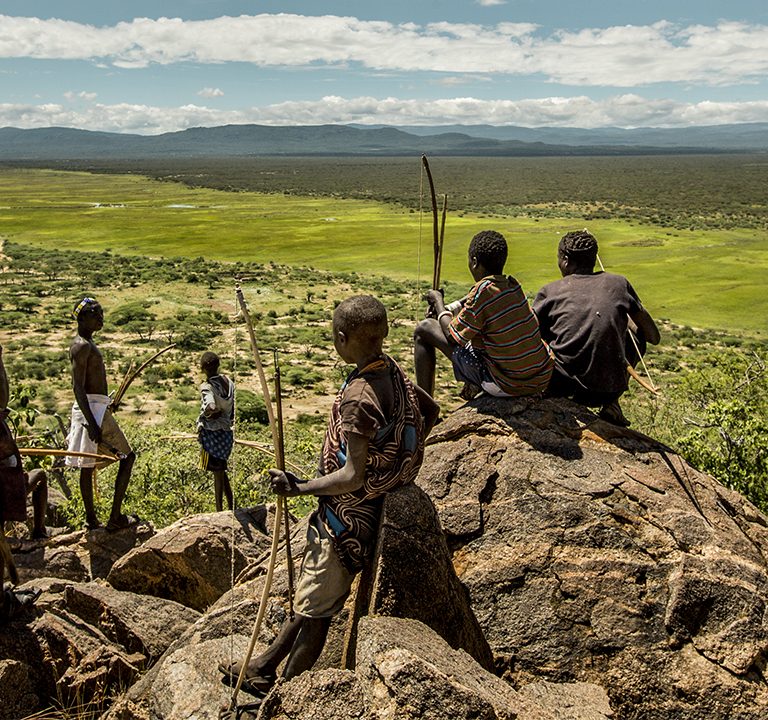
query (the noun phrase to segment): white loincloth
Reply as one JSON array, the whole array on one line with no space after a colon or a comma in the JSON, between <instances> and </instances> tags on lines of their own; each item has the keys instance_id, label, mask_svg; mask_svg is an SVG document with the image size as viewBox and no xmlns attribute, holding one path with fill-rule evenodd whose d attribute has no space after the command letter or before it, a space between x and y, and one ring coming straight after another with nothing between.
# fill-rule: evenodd
<instances>
[{"instance_id":1,"label":"white loincloth","mask_svg":"<svg viewBox=\"0 0 768 720\"><path fill-rule=\"evenodd\" d=\"M76 401L72 408L70 429L67 438L69 451L77 452L98 453L98 444L89 438L86 418ZM100 428L107 409L111 403L111 398L105 395L97 394L88 394L87 397L91 411ZM65 460L65 465L69 467L88 468L97 466L97 461L93 458L73 457L69 456Z\"/></svg>"}]
</instances>

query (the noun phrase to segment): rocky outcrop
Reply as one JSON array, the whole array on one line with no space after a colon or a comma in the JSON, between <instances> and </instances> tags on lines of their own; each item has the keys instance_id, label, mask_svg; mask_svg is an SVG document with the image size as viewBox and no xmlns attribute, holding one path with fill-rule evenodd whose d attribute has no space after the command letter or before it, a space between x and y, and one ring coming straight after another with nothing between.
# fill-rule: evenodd
<instances>
[{"instance_id":1,"label":"rocky outcrop","mask_svg":"<svg viewBox=\"0 0 768 720\"><path fill-rule=\"evenodd\" d=\"M106 577L115 562L131 550L149 539L154 533L154 529L150 524L141 522L118 532L109 533L104 529L68 532L53 528L53 536L44 541L34 540L23 540L13 548L13 557L22 583L39 578L54 577L75 582L85 582Z\"/></svg>"},{"instance_id":2,"label":"rocky outcrop","mask_svg":"<svg viewBox=\"0 0 768 720\"><path fill-rule=\"evenodd\" d=\"M375 563L333 624L324 653L314 670L277 686L263 704L260 719L347 718L462 718L542 720L756 720L768 715L768 691L763 673L768 659L768 520L744 499L688 466L668 449L641 434L609 425L571 402L479 398L444 420L432 435L418 483L390 495L385 504ZM105 697L101 688L132 685L105 714L105 720L214 720L231 699L231 690L221 684L217 665L244 655L264 585L271 521L265 507L248 511L202 516L183 520L135 548L138 538L126 539L126 557L113 561L106 532L61 541L71 561L49 562L67 577L93 577L94 567L110 567L109 583L35 578L44 592L28 621L14 620L13 632L0 633L0 678L14 683L14 692L0 709L0 720L41 707L52 697ZM256 653L270 642L287 615L287 564L281 549ZM306 527L306 519L293 526L293 557L299 565ZM89 542L92 552L70 546ZM54 537L43 552L59 547ZM94 547L104 564L94 563Z\"/></svg>"},{"instance_id":3,"label":"rocky outcrop","mask_svg":"<svg viewBox=\"0 0 768 720\"><path fill-rule=\"evenodd\" d=\"M173 602L120 591L99 583L75 584L57 579L45 578L34 581L34 586L43 591L30 617L16 619L0 633L0 655L3 659L2 672L13 678L15 705L0 704L0 718L18 718L55 701L66 706L82 703L85 698L106 702L110 689L129 686L199 616L197 612ZM24 707L27 712L21 713L18 707Z\"/></svg>"},{"instance_id":4,"label":"rocky outcrop","mask_svg":"<svg viewBox=\"0 0 768 720\"><path fill-rule=\"evenodd\" d=\"M492 656L469 605L467 594L456 578L444 536L440 531L435 508L423 491L413 485L390 494L385 505L371 586L359 595L352 594L340 616L334 618L325 647L314 672L331 672L327 679L307 678L312 688L332 677L345 662L352 665L358 644L349 619L370 612L407 616L426 622L443 634L452 646L465 648L488 667L492 666ZM124 720L131 717L161 717L167 720L179 720L190 717L190 708L197 707L197 720L214 719L229 700L231 691L221 685L217 664L240 658L248 644L263 590L266 558L262 558L242 573L241 582L223 596L173 644L159 662L117 702L108 715L111 720ZM257 655L274 637L288 613L288 572L285 555L281 551L276 567L267 610L256 648ZM297 563L303 552L307 522L306 518L294 528L292 535L293 557ZM183 691L168 690L171 682L176 683Z\"/></svg>"},{"instance_id":5,"label":"rocky outcrop","mask_svg":"<svg viewBox=\"0 0 768 720\"><path fill-rule=\"evenodd\" d=\"M232 586L232 579L241 573L249 562L269 552L270 542L268 537L266 507L261 506L249 510L241 509L234 514L224 512L199 515L179 520L127 554L114 564L107 577L108 582L114 587L172 600L200 611L205 610Z\"/></svg>"},{"instance_id":6,"label":"rocky outcrop","mask_svg":"<svg viewBox=\"0 0 768 720\"><path fill-rule=\"evenodd\" d=\"M259 715L260 720L308 720L319 717L342 720L351 717L375 720L386 718L399 718L403 720L515 720L555 720L561 718L572 720L605 720L613 716L605 693L599 686L582 683L562 685L544 682L535 683L519 692L503 681L485 670L464 651L453 649L433 631L418 621L376 616L361 619L357 651L358 660L355 672L334 670L306 673L277 687L266 699Z\"/></svg>"},{"instance_id":7,"label":"rocky outcrop","mask_svg":"<svg viewBox=\"0 0 768 720\"><path fill-rule=\"evenodd\" d=\"M695 720L763 718L768 712L768 693L763 674L768 657L768 562L768 519L743 498L687 465L681 458L648 437L601 422L591 412L567 401L496 400L481 397L450 416L434 431L418 481L434 500L453 553L454 566L471 596L472 607L493 650L498 672L518 686L543 678L562 682L589 681L604 685L620 718L681 718Z\"/></svg>"},{"instance_id":8,"label":"rocky outcrop","mask_svg":"<svg viewBox=\"0 0 768 720\"><path fill-rule=\"evenodd\" d=\"M464 649L486 670L493 669L493 655L470 605L469 594L457 577L451 562L451 556L433 504L423 490L412 484L388 494L384 503L372 573L372 587L365 614L374 614L419 620L437 632L451 647Z\"/></svg>"}]
</instances>

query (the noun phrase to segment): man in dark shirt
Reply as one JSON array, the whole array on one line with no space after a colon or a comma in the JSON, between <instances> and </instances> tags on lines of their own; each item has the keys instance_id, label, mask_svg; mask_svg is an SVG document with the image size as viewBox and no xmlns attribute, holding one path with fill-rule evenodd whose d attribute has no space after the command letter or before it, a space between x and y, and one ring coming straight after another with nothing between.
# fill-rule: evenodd
<instances>
[{"instance_id":1,"label":"man in dark shirt","mask_svg":"<svg viewBox=\"0 0 768 720\"><path fill-rule=\"evenodd\" d=\"M623 276L604 272L594 272L598 251L597 240L585 230L567 233L559 242L558 263L563 278L542 287L534 301L533 310L538 320L542 337L555 355L555 369L548 393L552 396L571 397L578 402L591 407L601 406L600 417L616 424L629 425L617 401L628 386L627 365L634 365L644 351L647 342L658 344L660 337L658 329L650 315L643 307L633 287ZM631 333L635 335L636 343L632 343Z\"/></svg>"}]
</instances>

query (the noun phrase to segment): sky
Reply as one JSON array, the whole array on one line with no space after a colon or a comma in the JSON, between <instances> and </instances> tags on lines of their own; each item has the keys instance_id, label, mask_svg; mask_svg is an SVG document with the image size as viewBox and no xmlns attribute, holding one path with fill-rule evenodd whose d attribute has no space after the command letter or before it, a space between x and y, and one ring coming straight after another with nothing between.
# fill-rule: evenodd
<instances>
[{"instance_id":1,"label":"sky","mask_svg":"<svg viewBox=\"0 0 768 720\"><path fill-rule=\"evenodd\" d=\"M379 2L342 0L131 0L0 0L0 125L23 128L61 126L113 132L155 134L202 126L250 123L288 125L339 123L410 125L490 124L535 127L677 127L768 121L768 2L761 0L383 0Z\"/></svg>"}]
</instances>

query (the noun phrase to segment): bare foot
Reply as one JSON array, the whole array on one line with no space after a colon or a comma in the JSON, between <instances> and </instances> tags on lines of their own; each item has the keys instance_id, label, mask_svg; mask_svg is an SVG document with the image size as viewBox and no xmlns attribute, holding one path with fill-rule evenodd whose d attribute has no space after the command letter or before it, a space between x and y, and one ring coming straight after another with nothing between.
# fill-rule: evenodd
<instances>
[{"instance_id":1,"label":"bare foot","mask_svg":"<svg viewBox=\"0 0 768 720\"><path fill-rule=\"evenodd\" d=\"M598 414L599 417L604 420L613 424L623 427L628 427L631 423L624 415L619 404L618 400L617 400L603 406Z\"/></svg>"},{"instance_id":2,"label":"bare foot","mask_svg":"<svg viewBox=\"0 0 768 720\"><path fill-rule=\"evenodd\" d=\"M475 397L482 391L482 388L472 383L466 382L465 383L460 393L460 397L465 400L468 401L472 400Z\"/></svg>"}]
</instances>

